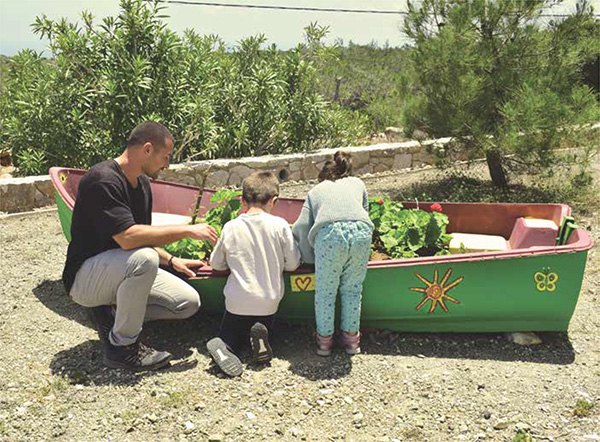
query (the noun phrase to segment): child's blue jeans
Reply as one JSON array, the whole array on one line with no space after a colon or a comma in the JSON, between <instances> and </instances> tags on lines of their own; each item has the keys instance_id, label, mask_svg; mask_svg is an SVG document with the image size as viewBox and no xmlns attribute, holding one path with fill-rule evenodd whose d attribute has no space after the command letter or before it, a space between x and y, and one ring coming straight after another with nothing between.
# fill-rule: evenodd
<instances>
[{"instance_id":1,"label":"child's blue jeans","mask_svg":"<svg viewBox=\"0 0 600 442\"><path fill-rule=\"evenodd\" d=\"M321 229L315 239L315 265L316 275L315 308L317 333L323 336L333 335L334 330L335 308L336 297L339 290L341 301L341 330L352 333L357 332L360 326L361 303L363 283L365 279L370 252L372 233L371 227L367 223L352 221L342 221L329 224Z\"/></svg>"}]
</instances>

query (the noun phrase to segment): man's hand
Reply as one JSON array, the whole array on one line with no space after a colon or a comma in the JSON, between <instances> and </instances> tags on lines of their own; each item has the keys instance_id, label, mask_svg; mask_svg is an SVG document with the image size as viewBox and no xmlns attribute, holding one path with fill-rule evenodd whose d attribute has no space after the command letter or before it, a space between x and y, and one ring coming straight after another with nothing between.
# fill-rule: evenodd
<instances>
[{"instance_id":1,"label":"man's hand","mask_svg":"<svg viewBox=\"0 0 600 442\"><path fill-rule=\"evenodd\" d=\"M173 269L178 272L185 274L186 276L193 277L197 274L192 269L200 267L206 265L205 261L188 259L173 257L171 264Z\"/></svg>"},{"instance_id":2,"label":"man's hand","mask_svg":"<svg viewBox=\"0 0 600 442\"><path fill-rule=\"evenodd\" d=\"M198 240L206 240L210 242L214 245L217 241L217 233L215 229L211 226L207 224L201 223L203 224L195 224L189 226L189 231L187 237Z\"/></svg>"}]
</instances>

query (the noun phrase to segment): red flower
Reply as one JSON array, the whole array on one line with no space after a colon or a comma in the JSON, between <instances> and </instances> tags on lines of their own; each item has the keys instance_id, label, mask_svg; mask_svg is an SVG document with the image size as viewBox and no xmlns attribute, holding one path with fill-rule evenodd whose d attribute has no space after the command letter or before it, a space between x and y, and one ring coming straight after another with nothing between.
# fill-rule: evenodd
<instances>
[{"instance_id":1,"label":"red flower","mask_svg":"<svg viewBox=\"0 0 600 442\"><path fill-rule=\"evenodd\" d=\"M431 211L442 212L442 206L440 204L436 203L435 203L430 206Z\"/></svg>"},{"instance_id":2,"label":"red flower","mask_svg":"<svg viewBox=\"0 0 600 442\"><path fill-rule=\"evenodd\" d=\"M384 204L384 200L380 198L379 200L378 198L377 202L376 200L377 204L382 205Z\"/></svg>"}]
</instances>

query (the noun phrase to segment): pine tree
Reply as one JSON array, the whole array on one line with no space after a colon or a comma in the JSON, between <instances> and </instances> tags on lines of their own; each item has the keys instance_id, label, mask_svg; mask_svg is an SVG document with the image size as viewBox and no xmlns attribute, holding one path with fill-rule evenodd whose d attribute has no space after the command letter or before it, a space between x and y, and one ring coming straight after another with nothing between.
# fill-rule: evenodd
<instances>
[{"instance_id":1,"label":"pine tree","mask_svg":"<svg viewBox=\"0 0 600 442\"><path fill-rule=\"evenodd\" d=\"M413 83L403 115L407 130L419 128L432 135L453 137L452 149L465 149L470 157L485 157L493 184L504 189L508 186L507 171L513 164L532 168L549 167L557 160L556 149L564 138L573 135L571 130L598 117L598 105L592 90L582 84L582 66L598 53L598 21L594 19L593 10L585 0L578 3L576 12L564 19L539 17L545 10L559 2L555 0L423 0L417 3L408 2L408 12L403 28L414 43L412 74Z\"/></svg>"}]
</instances>

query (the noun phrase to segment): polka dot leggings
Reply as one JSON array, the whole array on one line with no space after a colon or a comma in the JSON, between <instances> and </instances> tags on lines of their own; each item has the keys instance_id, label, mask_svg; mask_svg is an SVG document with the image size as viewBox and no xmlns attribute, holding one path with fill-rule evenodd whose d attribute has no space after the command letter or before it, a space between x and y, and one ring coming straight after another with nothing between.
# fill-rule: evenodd
<instances>
[{"instance_id":1,"label":"polka dot leggings","mask_svg":"<svg viewBox=\"0 0 600 442\"><path fill-rule=\"evenodd\" d=\"M372 230L368 224L362 222L348 221L342 221L329 224L321 229L315 239L315 262L316 280L315 307L317 332L323 336L333 335L334 330L335 308L336 297L339 290L341 305L341 330L352 333L359 331L360 323L362 289L370 253Z\"/></svg>"}]
</instances>

